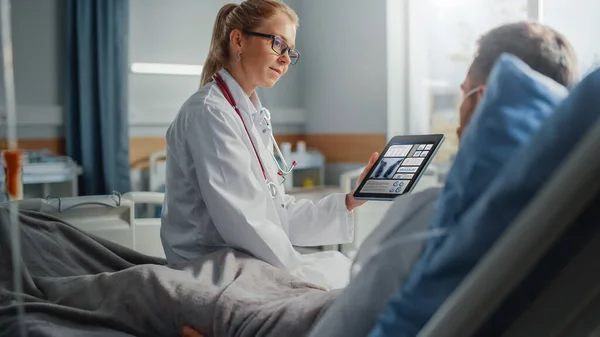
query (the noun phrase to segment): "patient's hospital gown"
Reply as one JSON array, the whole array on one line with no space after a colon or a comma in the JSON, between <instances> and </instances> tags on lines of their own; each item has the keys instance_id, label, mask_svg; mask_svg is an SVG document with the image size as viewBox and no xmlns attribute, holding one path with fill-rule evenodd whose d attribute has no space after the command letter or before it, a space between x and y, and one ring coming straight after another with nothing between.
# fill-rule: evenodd
<instances>
[{"instance_id":1,"label":"patient's hospital gown","mask_svg":"<svg viewBox=\"0 0 600 337\"><path fill-rule=\"evenodd\" d=\"M316 203L308 200L297 200L292 196L285 194L276 164L270 152L273 148L271 127L265 121L260 101L255 93L248 97L227 70L220 70L220 74L229 88L240 112L239 115L227 101L218 86L213 82L202 87L185 102L167 132L166 194L163 206L161 236L167 259L171 263L187 261L226 247L232 247L250 254L276 267L287 270L303 279L328 289L341 288L348 284L350 261L339 252L331 251L305 255L299 254L293 246L318 246L351 242L354 235L353 214L346 209L344 193L329 195ZM270 190L266 182L273 182Z\"/></svg>"},{"instance_id":2,"label":"patient's hospital gown","mask_svg":"<svg viewBox=\"0 0 600 337\"><path fill-rule=\"evenodd\" d=\"M416 193L401 196L396 198L379 225L362 244L357 253L352 271L352 277L350 283L342 292L311 332L310 337L326 336L331 337L362 337L367 335L375 325L376 319L384 310L386 302L402 286L412 267L419 257L426 238L430 235L444 235L428 231L428 229L441 188L437 187L432 187Z\"/></svg>"}]
</instances>

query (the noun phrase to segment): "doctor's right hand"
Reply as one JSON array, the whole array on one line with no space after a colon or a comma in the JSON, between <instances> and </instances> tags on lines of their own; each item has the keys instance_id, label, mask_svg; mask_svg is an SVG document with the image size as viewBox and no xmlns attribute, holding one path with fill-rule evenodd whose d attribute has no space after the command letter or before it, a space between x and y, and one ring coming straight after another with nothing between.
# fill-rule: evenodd
<instances>
[{"instance_id":1,"label":"doctor's right hand","mask_svg":"<svg viewBox=\"0 0 600 337\"><path fill-rule=\"evenodd\" d=\"M353 195L356 190L360 185L379 157L379 153L375 151L371 156L365 168L358 178L356 185L352 192L346 195L346 206L349 211L351 211L355 208L360 206L367 202L364 200L358 200L353 197Z\"/></svg>"}]
</instances>

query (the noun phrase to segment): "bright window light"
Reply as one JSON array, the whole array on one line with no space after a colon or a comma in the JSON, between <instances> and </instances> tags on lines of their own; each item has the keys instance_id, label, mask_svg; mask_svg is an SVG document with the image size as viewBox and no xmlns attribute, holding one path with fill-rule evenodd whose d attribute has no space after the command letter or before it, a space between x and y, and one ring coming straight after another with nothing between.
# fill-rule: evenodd
<instances>
[{"instance_id":1,"label":"bright window light","mask_svg":"<svg viewBox=\"0 0 600 337\"><path fill-rule=\"evenodd\" d=\"M448 88L452 87L451 86L447 81L434 79L425 79L423 82L423 83L426 87L443 89Z\"/></svg>"},{"instance_id":2,"label":"bright window light","mask_svg":"<svg viewBox=\"0 0 600 337\"><path fill-rule=\"evenodd\" d=\"M137 62L131 64L131 70L133 73L154 74L179 75L201 75L202 69L201 65L170 64L160 63L141 63Z\"/></svg>"}]
</instances>

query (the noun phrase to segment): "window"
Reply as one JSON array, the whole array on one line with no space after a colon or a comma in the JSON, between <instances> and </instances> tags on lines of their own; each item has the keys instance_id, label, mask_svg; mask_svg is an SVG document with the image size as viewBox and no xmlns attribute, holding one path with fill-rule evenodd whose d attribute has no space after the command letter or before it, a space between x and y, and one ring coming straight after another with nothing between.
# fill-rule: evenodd
<instances>
[{"instance_id":1,"label":"window","mask_svg":"<svg viewBox=\"0 0 600 337\"><path fill-rule=\"evenodd\" d=\"M542 8L542 22L554 28L566 36L573 46L578 56L581 74L583 75L600 66L600 41L597 36L600 29L600 2L596 1L582 0L574 0L570 1L558 0L544 0Z\"/></svg>"},{"instance_id":2,"label":"window","mask_svg":"<svg viewBox=\"0 0 600 337\"><path fill-rule=\"evenodd\" d=\"M427 77L422 88L428 92L430 132L445 134L446 139L436 158L436 162L451 162L458 149L458 140L456 134L456 129L458 125L458 108L461 98L460 86L471 62L476 48L476 41L482 34L496 26L509 22L527 19L528 15L528 0L426 0L427 10L430 15L430 20L427 31Z\"/></svg>"}]
</instances>

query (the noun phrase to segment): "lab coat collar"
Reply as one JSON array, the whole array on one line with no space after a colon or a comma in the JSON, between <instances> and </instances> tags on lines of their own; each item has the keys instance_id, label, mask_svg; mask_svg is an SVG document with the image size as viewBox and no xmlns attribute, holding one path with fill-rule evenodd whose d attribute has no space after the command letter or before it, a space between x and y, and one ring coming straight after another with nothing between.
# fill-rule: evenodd
<instances>
[{"instance_id":1,"label":"lab coat collar","mask_svg":"<svg viewBox=\"0 0 600 337\"><path fill-rule=\"evenodd\" d=\"M239 110L246 112L248 116L254 119L258 112L262 110L262 105L256 91L253 92L250 97L248 97L237 81L233 77L228 71L223 68L218 72L224 80L228 87L237 105Z\"/></svg>"}]
</instances>

